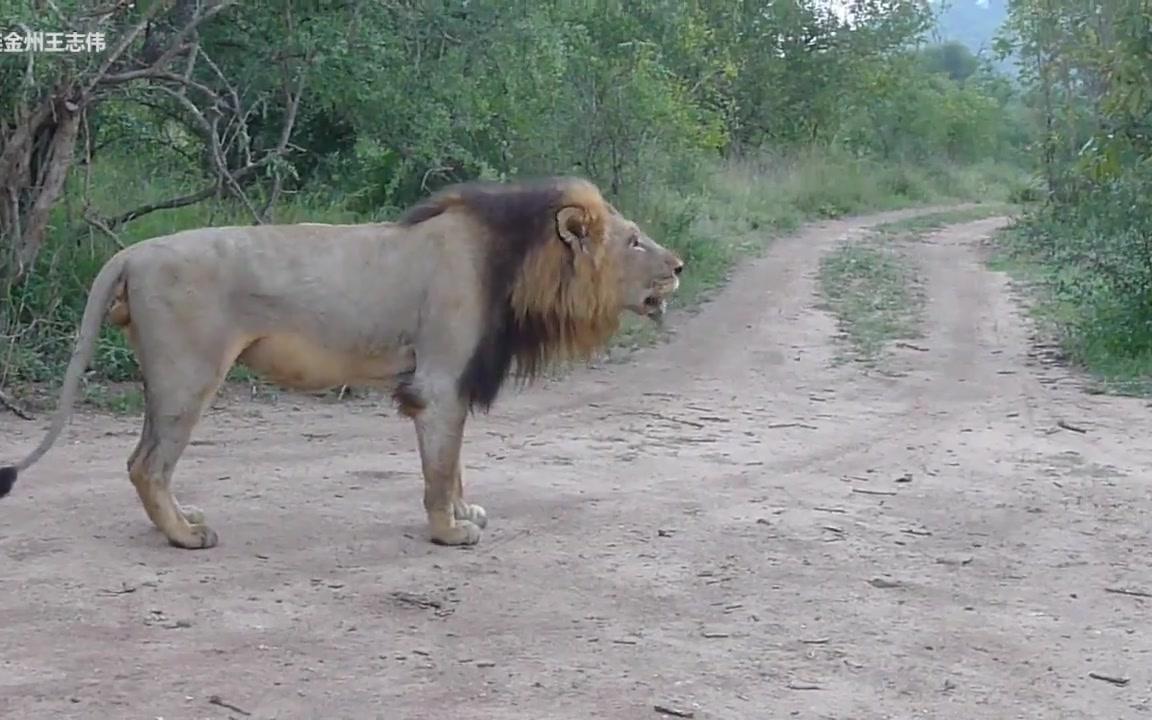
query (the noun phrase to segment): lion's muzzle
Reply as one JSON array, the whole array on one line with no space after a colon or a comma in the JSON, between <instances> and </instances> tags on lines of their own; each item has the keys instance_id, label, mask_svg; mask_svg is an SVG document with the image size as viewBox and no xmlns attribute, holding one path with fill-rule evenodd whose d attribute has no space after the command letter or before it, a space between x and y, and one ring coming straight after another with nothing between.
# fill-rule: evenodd
<instances>
[{"instance_id":1,"label":"lion's muzzle","mask_svg":"<svg viewBox=\"0 0 1152 720\"><path fill-rule=\"evenodd\" d=\"M681 263L673 269L673 276L657 281L643 301L644 314L651 319L658 320L662 318L666 311L668 298L678 290L680 283L679 277L683 264Z\"/></svg>"}]
</instances>

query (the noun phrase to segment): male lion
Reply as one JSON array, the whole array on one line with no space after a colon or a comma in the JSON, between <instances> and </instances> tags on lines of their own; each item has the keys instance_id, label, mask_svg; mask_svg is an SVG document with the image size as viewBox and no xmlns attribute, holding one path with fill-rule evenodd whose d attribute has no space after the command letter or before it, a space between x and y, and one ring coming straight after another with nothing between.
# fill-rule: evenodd
<instances>
[{"instance_id":1,"label":"male lion","mask_svg":"<svg viewBox=\"0 0 1152 720\"><path fill-rule=\"evenodd\" d=\"M523 185L465 184L438 192L394 223L354 225L296 225L204 228L151 239L122 250L107 262L93 282L50 431L37 448L18 465L0 468L0 496L8 494L18 474L46 454L65 426L104 316L126 333L141 369L147 406L140 441L128 461L128 473L150 519L175 546L192 549L213 547L218 540L197 509L179 506L170 489L171 476L198 420L235 362L293 390L318 390L341 385L372 386L389 390L402 412L414 421L425 483L424 503L431 541L447 545L475 544L487 522L485 510L463 500L459 457L466 416L473 407L488 411L510 371L526 382L559 360L590 357L616 330L623 309L654 318L663 314L667 297L678 289L683 262L608 204L594 185L581 179L553 178Z\"/></svg>"}]
</instances>

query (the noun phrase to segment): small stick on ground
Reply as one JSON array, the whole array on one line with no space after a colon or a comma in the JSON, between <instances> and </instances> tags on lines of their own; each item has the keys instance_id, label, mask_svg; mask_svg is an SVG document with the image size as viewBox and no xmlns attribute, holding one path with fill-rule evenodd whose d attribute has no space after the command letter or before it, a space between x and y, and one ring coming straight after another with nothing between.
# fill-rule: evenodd
<instances>
[{"instance_id":1,"label":"small stick on ground","mask_svg":"<svg viewBox=\"0 0 1152 720\"><path fill-rule=\"evenodd\" d=\"M1106 587L1105 592L1122 595L1141 598L1152 598L1152 592L1143 591L1142 590Z\"/></svg>"},{"instance_id":2,"label":"small stick on ground","mask_svg":"<svg viewBox=\"0 0 1152 720\"><path fill-rule=\"evenodd\" d=\"M1088 433L1087 429L1074 425L1063 420L1057 421L1057 426L1064 429L1075 432L1083 434Z\"/></svg>"},{"instance_id":3,"label":"small stick on ground","mask_svg":"<svg viewBox=\"0 0 1152 720\"><path fill-rule=\"evenodd\" d=\"M644 416L651 417L669 422L681 424L699 429L706 428L705 424L679 418L669 416L661 413L650 411L616 411L620 413L618 414Z\"/></svg>"},{"instance_id":4,"label":"small stick on ground","mask_svg":"<svg viewBox=\"0 0 1152 720\"><path fill-rule=\"evenodd\" d=\"M685 710L681 710L658 704L653 706L656 713L681 718L694 718L695 716L694 712Z\"/></svg>"},{"instance_id":5,"label":"small stick on ground","mask_svg":"<svg viewBox=\"0 0 1152 720\"><path fill-rule=\"evenodd\" d=\"M1119 686L1126 686L1130 681L1130 679L1121 677L1105 675L1100 673L1090 672L1089 677L1093 679L1099 680Z\"/></svg>"},{"instance_id":6,"label":"small stick on ground","mask_svg":"<svg viewBox=\"0 0 1152 720\"><path fill-rule=\"evenodd\" d=\"M0 405L7 409L20 418L29 421L34 420L34 417L17 405L2 391L0 391Z\"/></svg>"},{"instance_id":7,"label":"small stick on ground","mask_svg":"<svg viewBox=\"0 0 1152 720\"><path fill-rule=\"evenodd\" d=\"M794 690L818 690L823 689L819 685L812 683L792 681L788 683L788 688Z\"/></svg>"},{"instance_id":8,"label":"small stick on ground","mask_svg":"<svg viewBox=\"0 0 1152 720\"><path fill-rule=\"evenodd\" d=\"M842 514L846 514L847 511L841 508L816 506L812 508L814 511L830 513Z\"/></svg>"},{"instance_id":9,"label":"small stick on ground","mask_svg":"<svg viewBox=\"0 0 1152 720\"><path fill-rule=\"evenodd\" d=\"M868 581L870 585L879 589L893 589L901 587L901 583L898 581L890 580L878 577Z\"/></svg>"},{"instance_id":10,"label":"small stick on ground","mask_svg":"<svg viewBox=\"0 0 1152 720\"><path fill-rule=\"evenodd\" d=\"M244 716L251 716L251 713L237 706L224 701L219 695L212 695L208 700L209 704L221 707L238 713Z\"/></svg>"},{"instance_id":11,"label":"small stick on ground","mask_svg":"<svg viewBox=\"0 0 1152 720\"><path fill-rule=\"evenodd\" d=\"M933 535L930 531L919 529L911 528L901 530L901 532L910 535L927 537Z\"/></svg>"},{"instance_id":12,"label":"small stick on ground","mask_svg":"<svg viewBox=\"0 0 1152 720\"><path fill-rule=\"evenodd\" d=\"M860 488L853 488L851 492L860 494L884 496L894 496L898 494L893 491L875 490Z\"/></svg>"},{"instance_id":13,"label":"small stick on ground","mask_svg":"<svg viewBox=\"0 0 1152 720\"><path fill-rule=\"evenodd\" d=\"M771 424L766 427L769 429L778 429L796 427L813 430L817 429L816 426L804 423L796 422L791 422L787 423L779 423Z\"/></svg>"}]
</instances>

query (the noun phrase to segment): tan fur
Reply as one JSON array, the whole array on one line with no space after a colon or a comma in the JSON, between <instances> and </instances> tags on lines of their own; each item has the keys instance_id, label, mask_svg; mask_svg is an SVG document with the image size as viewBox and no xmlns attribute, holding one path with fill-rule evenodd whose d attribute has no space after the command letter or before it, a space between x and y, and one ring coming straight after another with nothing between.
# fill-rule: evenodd
<instances>
[{"instance_id":1,"label":"tan fur","mask_svg":"<svg viewBox=\"0 0 1152 720\"><path fill-rule=\"evenodd\" d=\"M198 510L180 506L170 491L171 476L197 422L232 365L237 362L288 388L314 390L343 385L371 386L391 392L405 414L414 420L425 482L425 507L432 541L445 544L474 544L487 520L483 508L463 502L460 455L465 420L477 386L493 395L502 379L500 359L515 356L518 374L531 378L550 363L589 356L611 338L623 309L646 315L662 312L663 300L678 287L679 258L650 239L602 199L597 188L584 180L551 180L545 191L517 186L490 188L481 200L467 186L436 195L402 222L355 225L312 224L198 229L152 239L127 248L108 261L93 284L52 427L40 445L15 467L1 468L12 479L47 452L64 427L103 318L123 330L136 353L145 385L146 411L140 441L128 460L129 474L148 516L174 546L189 548L211 547L218 541ZM501 225L487 203L522 211L526 222ZM515 321L508 327L498 324L500 304ZM529 239L527 227L544 229Z\"/></svg>"}]
</instances>

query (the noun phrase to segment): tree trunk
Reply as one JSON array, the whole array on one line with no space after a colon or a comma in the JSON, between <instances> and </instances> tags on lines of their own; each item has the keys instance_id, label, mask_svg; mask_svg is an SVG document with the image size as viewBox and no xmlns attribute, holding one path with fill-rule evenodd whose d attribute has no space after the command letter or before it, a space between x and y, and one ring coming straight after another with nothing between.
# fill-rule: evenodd
<instances>
[{"instance_id":1,"label":"tree trunk","mask_svg":"<svg viewBox=\"0 0 1152 720\"><path fill-rule=\"evenodd\" d=\"M52 209L60 197L73 162L82 112L69 101L56 97L44 101L43 105L30 115L25 117L9 137L0 154L0 192L3 196L0 206L0 242L6 250L4 266L0 270L0 297L4 297L11 286L23 278L36 258L45 238ZM40 157L34 157L34 146L37 138L43 138L45 150Z\"/></svg>"}]
</instances>

